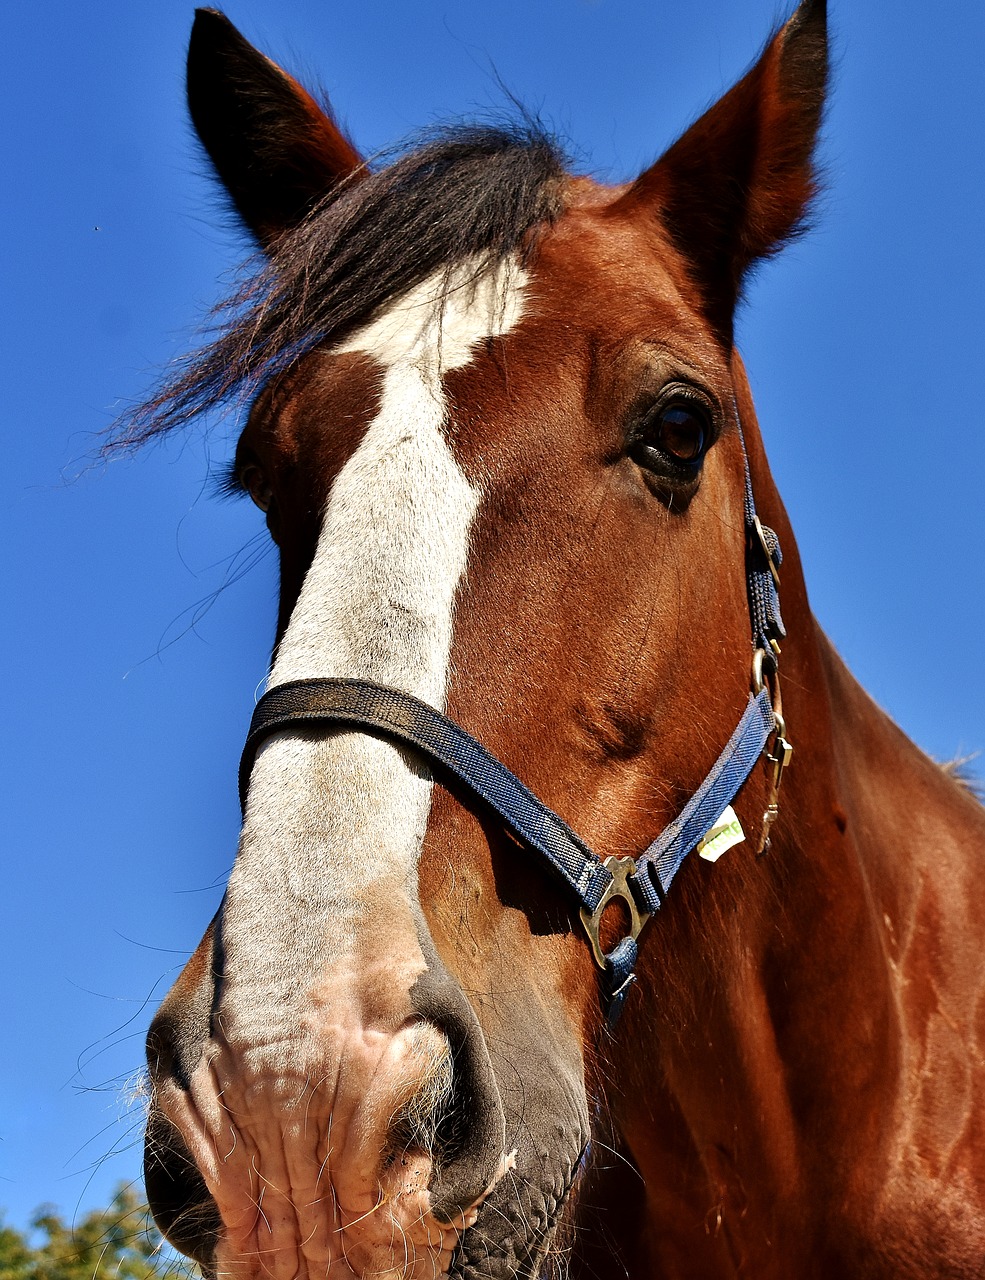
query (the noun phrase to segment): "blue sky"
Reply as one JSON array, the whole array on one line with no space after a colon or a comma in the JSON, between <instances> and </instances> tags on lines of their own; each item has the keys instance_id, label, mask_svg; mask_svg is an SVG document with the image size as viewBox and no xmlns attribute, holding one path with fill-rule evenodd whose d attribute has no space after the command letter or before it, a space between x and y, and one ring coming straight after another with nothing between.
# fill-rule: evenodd
<instances>
[{"instance_id":1,"label":"blue sky","mask_svg":"<svg viewBox=\"0 0 985 1280\"><path fill-rule=\"evenodd\" d=\"M236 761L272 638L276 571L253 506L215 499L208 474L228 456L235 422L106 465L92 461L100 430L194 339L194 327L245 247L224 221L184 117L182 75L191 4L56 0L43 6L14 6L5 18L7 66L2 81L2 340L7 582L3 922L0 934L3 1046L0 1056L0 1204L18 1224L43 1200L75 1214L139 1171L139 1108L126 1111L127 1079L142 1066L142 1036L153 1009L217 906L237 841ZM983 171L985 5L834 0L837 66L823 149L830 181L816 231L760 274L739 327L772 463L796 528L816 613L862 682L917 742L940 759L985 748L983 540ZM568 139L579 167L616 180L634 175L749 64L777 13L774 1L513 0L492 4L383 0L230 0L227 12L247 36L300 76L321 79L362 148L372 152L424 124L503 104L496 76Z\"/></svg>"}]
</instances>

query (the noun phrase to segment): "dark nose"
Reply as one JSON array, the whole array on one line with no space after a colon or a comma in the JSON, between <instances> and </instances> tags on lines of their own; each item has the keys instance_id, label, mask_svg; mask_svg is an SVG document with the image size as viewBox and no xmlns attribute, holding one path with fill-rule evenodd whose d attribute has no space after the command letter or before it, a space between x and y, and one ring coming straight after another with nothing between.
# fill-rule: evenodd
<instances>
[{"instance_id":1,"label":"dark nose","mask_svg":"<svg viewBox=\"0 0 985 1280\"><path fill-rule=\"evenodd\" d=\"M206 1272L211 1272L215 1247L221 1227L219 1213L180 1134L154 1103L155 1083L168 1077L186 1090L209 1034L211 1013L217 977L219 917L218 913L151 1023L145 1044L151 1088L144 1147L144 1175L148 1202L158 1228L179 1251L195 1259Z\"/></svg>"}]
</instances>

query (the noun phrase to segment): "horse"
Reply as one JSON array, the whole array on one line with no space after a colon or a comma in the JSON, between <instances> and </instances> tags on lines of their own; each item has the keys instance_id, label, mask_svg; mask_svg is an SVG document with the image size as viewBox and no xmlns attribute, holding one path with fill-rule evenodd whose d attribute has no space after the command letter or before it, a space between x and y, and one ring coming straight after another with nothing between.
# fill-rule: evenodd
<instances>
[{"instance_id":1,"label":"horse","mask_svg":"<svg viewBox=\"0 0 985 1280\"><path fill-rule=\"evenodd\" d=\"M211 9L197 12L187 62L192 121L234 209L263 252L211 344L179 367L124 428L128 444L172 430L204 409L250 397L227 485L258 504L280 553L280 604L272 669L242 757L242 835L221 908L154 1019L148 1037L147 1196L161 1230L210 1277L579 1277L981 1277L985 1272L985 983L980 962L985 811L968 789L909 742L855 682L812 617L793 534L771 476L733 326L745 280L804 226L818 182L813 157L829 71L824 0L804 0L747 73L636 180L611 188L569 173L557 145L533 122L442 130L385 167L368 164L328 110Z\"/></svg>"}]
</instances>

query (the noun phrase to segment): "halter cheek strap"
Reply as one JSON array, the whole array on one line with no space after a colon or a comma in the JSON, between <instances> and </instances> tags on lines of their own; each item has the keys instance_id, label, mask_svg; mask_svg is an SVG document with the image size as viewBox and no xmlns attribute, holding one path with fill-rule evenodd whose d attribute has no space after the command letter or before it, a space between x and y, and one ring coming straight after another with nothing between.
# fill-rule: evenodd
<instances>
[{"instance_id":1,"label":"halter cheek strap","mask_svg":"<svg viewBox=\"0 0 985 1280\"><path fill-rule=\"evenodd\" d=\"M743 785L774 732L778 735L775 753L768 756L778 765L765 830L775 814L776 790L790 751L764 679L775 678L779 639L784 635L777 594L780 551L775 533L758 521L744 443L745 479L746 577L757 677L746 707L728 743L684 808L638 858L599 858L583 840L474 737L440 712L410 694L365 680L327 678L295 681L271 689L257 702L240 764L239 791L244 812L251 771L260 745L273 734L298 727L343 728L369 733L410 746L467 787L483 804L494 811L521 843L541 855L576 900L592 951L602 973L601 984L610 1028L614 1026L634 977L638 936L651 914L658 911L683 860L706 836ZM602 952L598 928L604 908L615 898L622 899L630 911L631 931L609 953Z\"/></svg>"}]
</instances>

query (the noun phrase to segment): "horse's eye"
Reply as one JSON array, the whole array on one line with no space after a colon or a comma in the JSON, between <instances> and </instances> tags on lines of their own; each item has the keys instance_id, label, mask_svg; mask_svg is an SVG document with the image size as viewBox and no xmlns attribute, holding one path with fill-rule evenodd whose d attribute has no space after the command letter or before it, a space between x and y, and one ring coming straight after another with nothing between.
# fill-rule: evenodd
<instances>
[{"instance_id":1,"label":"horse's eye","mask_svg":"<svg viewBox=\"0 0 985 1280\"><path fill-rule=\"evenodd\" d=\"M271 505L273 496L271 487L267 482L259 466L252 462L243 467L239 474L239 480L242 487L249 495L261 511L267 512Z\"/></svg>"},{"instance_id":2,"label":"horse's eye","mask_svg":"<svg viewBox=\"0 0 985 1280\"><path fill-rule=\"evenodd\" d=\"M634 433L629 453L637 464L660 474L689 478L695 477L712 440L712 427L708 412L701 404L681 397L666 399L649 411Z\"/></svg>"},{"instance_id":3,"label":"horse's eye","mask_svg":"<svg viewBox=\"0 0 985 1280\"><path fill-rule=\"evenodd\" d=\"M657 443L669 454L681 461L696 463L704 455L706 444L706 431L703 416L686 405L677 404L659 411L657 422Z\"/></svg>"}]
</instances>

